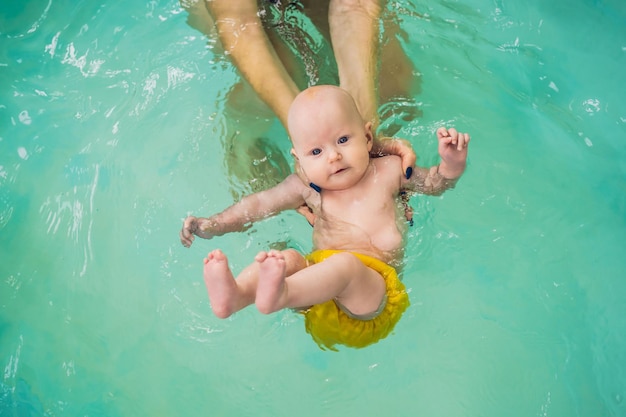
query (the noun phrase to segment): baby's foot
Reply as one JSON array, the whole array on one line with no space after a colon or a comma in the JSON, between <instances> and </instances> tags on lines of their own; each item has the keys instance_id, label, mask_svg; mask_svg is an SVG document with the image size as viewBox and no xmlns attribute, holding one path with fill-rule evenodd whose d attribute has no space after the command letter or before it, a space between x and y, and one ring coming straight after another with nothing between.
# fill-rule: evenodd
<instances>
[{"instance_id":1,"label":"baby's foot","mask_svg":"<svg viewBox=\"0 0 626 417\"><path fill-rule=\"evenodd\" d=\"M272 250L268 252L262 252L257 255L255 259L259 264L259 278L256 296L256 306L261 313L268 314L284 308L284 299L286 295L285 277L286 261L281 251Z\"/></svg>"},{"instance_id":2,"label":"baby's foot","mask_svg":"<svg viewBox=\"0 0 626 417\"><path fill-rule=\"evenodd\" d=\"M210 303L213 311L218 318L227 318L235 312L236 299L238 295L238 288L235 280L229 268L227 259L221 250L217 249L208 254L204 261L204 280L208 291Z\"/></svg>"}]
</instances>

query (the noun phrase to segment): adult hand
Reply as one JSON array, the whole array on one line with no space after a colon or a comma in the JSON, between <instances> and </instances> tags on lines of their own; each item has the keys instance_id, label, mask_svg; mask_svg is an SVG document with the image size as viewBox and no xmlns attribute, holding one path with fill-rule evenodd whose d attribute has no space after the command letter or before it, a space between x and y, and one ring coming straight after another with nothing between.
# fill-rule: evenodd
<instances>
[{"instance_id":1,"label":"adult hand","mask_svg":"<svg viewBox=\"0 0 626 417\"><path fill-rule=\"evenodd\" d=\"M409 141L403 139L391 138L381 138L383 139L376 140L372 149L372 154L377 156L390 155L395 155L400 156L402 163L402 168L407 179L411 177L417 158Z\"/></svg>"}]
</instances>

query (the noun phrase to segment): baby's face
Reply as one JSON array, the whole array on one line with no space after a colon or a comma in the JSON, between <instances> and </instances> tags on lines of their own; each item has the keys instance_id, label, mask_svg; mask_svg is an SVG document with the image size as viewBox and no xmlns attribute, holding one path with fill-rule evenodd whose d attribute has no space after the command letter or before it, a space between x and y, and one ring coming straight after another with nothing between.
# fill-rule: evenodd
<instances>
[{"instance_id":1,"label":"baby's face","mask_svg":"<svg viewBox=\"0 0 626 417\"><path fill-rule=\"evenodd\" d=\"M292 140L294 147L294 152L302 169L309 180L325 190L340 190L352 187L363 177L369 164L369 153L371 149L373 140L370 123L365 124L355 108L346 107L339 101L333 101L322 105L316 105L306 111L305 117L299 118L296 127L290 126Z\"/></svg>"}]
</instances>

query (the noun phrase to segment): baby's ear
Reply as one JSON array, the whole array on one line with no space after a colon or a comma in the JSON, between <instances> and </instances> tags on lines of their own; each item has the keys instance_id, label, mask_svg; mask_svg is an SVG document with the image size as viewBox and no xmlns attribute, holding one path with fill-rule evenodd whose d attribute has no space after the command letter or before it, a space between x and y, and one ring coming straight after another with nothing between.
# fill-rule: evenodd
<instances>
[{"instance_id":1,"label":"baby's ear","mask_svg":"<svg viewBox=\"0 0 626 417\"><path fill-rule=\"evenodd\" d=\"M306 174L302 168L296 153L294 149L292 148L290 152L295 161L294 168L295 168L295 172L302 181L306 184L310 183Z\"/></svg>"},{"instance_id":2,"label":"baby's ear","mask_svg":"<svg viewBox=\"0 0 626 417\"><path fill-rule=\"evenodd\" d=\"M374 138L372 127L373 126L372 122L367 122L364 127L367 140L368 151L372 151L371 150L373 146Z\"/></svg>"}]
</instances>

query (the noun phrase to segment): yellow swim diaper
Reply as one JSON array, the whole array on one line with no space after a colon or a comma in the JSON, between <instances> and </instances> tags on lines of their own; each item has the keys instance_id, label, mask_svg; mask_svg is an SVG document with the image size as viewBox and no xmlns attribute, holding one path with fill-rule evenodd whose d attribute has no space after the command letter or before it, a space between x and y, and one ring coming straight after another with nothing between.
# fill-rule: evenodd
<instances>
[{"instance_id":1,"label":"yellow swim diaper","mask_svg":"<svg viewBox=\"0 0 626 417\"><path fill-rule=\"evenodd\" d=\"M386 304L379 315L369 320L362 320L350 317L332 300L314 306L302 312L305 316L305 326L306 330L321 348L335 350L334 345L339 344L351 347L360 348L374 343L384 338L391 332L403 313L409 305L409 300L404 284L400 281L394 268L375 258L357 253L350 252L368 267L380 273L385 280L387 297ZM346 251L334 250L317 250L305 257L311 263L318 263L335 254Z\"/></svg>"}]
</instances>

